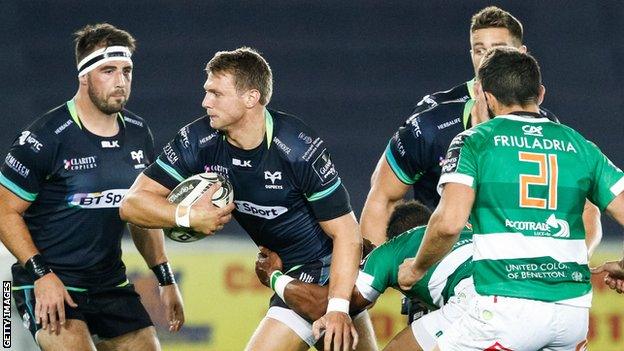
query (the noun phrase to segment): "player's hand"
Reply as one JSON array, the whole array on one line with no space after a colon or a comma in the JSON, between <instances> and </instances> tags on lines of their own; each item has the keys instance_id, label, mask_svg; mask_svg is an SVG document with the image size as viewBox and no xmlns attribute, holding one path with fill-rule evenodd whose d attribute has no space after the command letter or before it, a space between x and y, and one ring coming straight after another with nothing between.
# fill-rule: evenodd
<instances>
[{"instance_id":1,"label":"player's hand","mask_svg":"<svg viewBox=\"0 0 624 351\"><path fill-rule=\"evenodd\" d=\"M401 289L405 291L410 290L413 286L415 284L423 278L426 272L421 272L417 270L415 266L415 258L408 258L399 266L398 277L398 282Z\"/></svg>"},{"instance_id":2,"label":"player's hand","mask_svg":"<svg viewBox=\"0 0 624 351\"><path fill-rule=\"evenodd\" d=\"M217 190L221 188L221 182L216 182L206 190L204 194L190 207L190 223L193 230L200 232L206 235L211 235L223 228L224 224L230 221L232 217L231 213L235 208L234 202L229 204L223 208L216 207L212 202L212 197Z\"/></svg>"},{"instance_id":3,"label":"player's hand","mask_svg":"<svg viewBox=\"0 0 624 351\"><path fill-rule=\"evenodd\" d=\"M261 246L259 248L260 252L258 253L256 262L255 263L255 271L258 278L263 285L270 287L270 278L272 273L277 270L282 270L283 265L281 259L278 254L272 251L265 247Z\"/></svg>"},{"instance_id":4,"label":"player's hand","mask_svg":"<svg viewBox=\"0 0 624 351\"><path fill-rule=\"evenodd\" d=\"M159 287L161 301L165 307L166 317L169 323L169 332L176 332L180 330L185 321L183 302L177 284L171 284L165 286Z\"/></svg>"},{"instance_id":5,"label":"player's hand","mask_svg":"<svg viewBox=\"0 0 624 351\"><path fill-rule=\"evenodd\" d=\"M59 278L52 272L36 280L34 284L34 292L36 301L35 310L35 319L37 324L41 324L43 329L50 327L51 332L58 332L61 326L65 324L65 302L72 307L77 307L77 305L73 300Z\"/></svg>"},{"instance_id":6,"label":"player's hand","mask_svg":"<svg viewBox=\"0 0 624 351\"><path fill-rule=\"evenodd\" d=\"M606 262L599 266L590 269L592 274L600 274L605 272L608 273L604 278L605 284L611 288L619 293L624 292L624 259L619 261L612 261Z\"/></svg>"},{"instance_id":7,"label":"player's hand","mask_svg":"<svg viewBox=\"0 0 624 351\"><path fill-rule=\"evenodd\" d=\"M337 311L331 311L313 323L313 332L314 336L317 340L320 339L322 331L325 330L324 343L324 351L348 351L350 348L354 350L356 349L358 342L358 334L349 315L345 313Z\"/></svg>"}]
</instances>

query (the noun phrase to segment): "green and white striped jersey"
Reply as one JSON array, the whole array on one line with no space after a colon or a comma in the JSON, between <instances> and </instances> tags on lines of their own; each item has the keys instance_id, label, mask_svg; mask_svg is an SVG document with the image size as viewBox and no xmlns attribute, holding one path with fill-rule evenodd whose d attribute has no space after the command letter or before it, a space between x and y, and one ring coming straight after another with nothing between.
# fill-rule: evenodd
<instances>
[{"instance_id":1,"label":"green and white striped jersey","mask_svg":"<svg viewBox=\"0 0 624 351\"><path fill-rule=\"evenodd\" d=\"M442 190L442 185L449 182L465 184L476 190L476 196L471 215L474 233L474 280L476 291L482 295L496 295L539 300L586 307L591 306L591 284L582 214L586 197L602 210L624 189L624 174L603 155L599 148L572 129L526 112L521 114L499 116L458 135L451 144L444 163L438 191Z\"/></svg>"},{"instance_id":2,"label":"green and white striped jersey","mask_svg":"<svg viewBox=\"0 0 624 351\"><path fill-rule=\"evenodd\" d=\"M389 287L399 290L406 296L418 299L436 309L443 306L454 293L455 286L462 280L472 275L472 230L464 228L457 243L453 246L452 251L437 264L431 267L425 276L408 291L402 291L399 287L397 278L399 267L405 259L414 257L420 246L425 233L426 227L420 226L401 234L376 248L367 256L359 273L356 283L357 288L366 300L373 302Z\"/></svg>"}]
</instances>

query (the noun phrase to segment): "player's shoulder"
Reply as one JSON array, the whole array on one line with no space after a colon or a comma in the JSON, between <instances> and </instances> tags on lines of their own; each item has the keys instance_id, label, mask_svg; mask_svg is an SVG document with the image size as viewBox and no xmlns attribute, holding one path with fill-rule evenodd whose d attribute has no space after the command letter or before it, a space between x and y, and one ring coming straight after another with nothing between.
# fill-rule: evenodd
<instances>
[{"instance_id":1,"label":"player's shoulder","mask_svg":"<svg viewBox=\"0 0 624 351\"><path fill-rule=\"evenodd\" d=\"M22 141L28 139L32 140L39 139L44 139L48 142L57 142L62 139L58 137L72 129L69 127L76 123L75 122L68 109L66 104L63 104L52 109L37 118L21 131L18 140Z\"/></svg>"},{"instance_id":2,"label":"player's shoulder","mask_svg":"<svg viewBox=\"0 0 624 351\"><path fill-rule=\"evenodd\" d=\"M213 147L223 140L221 131L216 130L210 126L210 119L206 116L202 116L185 125L178 130L177 137L182 144L187 148L191 143L198 148L208 148Z\"/></svg>"},{"instance_id":3,"label":"player's shoulder","mask_svg":"<svg viewBox=\"0 0 624 351\"><path fill-rule=\"evenodd\" d=\"M132 130L148 130L149 127L145 119L141 117L135 113L124 108L121 114L123 122L127 129Z\"/></svg>"},{"instance_id":4,"label":"player's shoulder","mask_svg":"<svg viewBox=\"0 0 624 351\"><path fill-rule=\"evenodd\" d=\"M413 114L429 111L441 106L449 104L462 104L470 99L469 86L469 82L466 82L459 84L450 89L426 95L421 99L413 110Z\"/></svg>"},{"instance_id":5,"label":"player's shoulder","mask_svg":"<svg viewBox=\"0 0 624 351\"><path fill-rule=\"evenodd\" d=\"M267 128L272 128L272 136L271 145L280 152L282 156L293 162L298 161L308 161L307 155L312 156L316 150L325 148L325 142L319 137L317 133L298 117L284 112L271 109L267 111L270 115Z\"/></svg>"},{"instance_id":6,"label":"player's shoulder","mask_svg":"<svg viewBox=\"0 0 624 351\"><path fill-rule=\"evenodd\" d=\"M422 135L434 134L439 130L447 128L452 125L462 123L463 110L465 104L470 98L468 91L468 83L463 83L448 90L427 95L419 102L402 126L403 130L410 130L416 139Z\"/></svg>"}]
</instances>

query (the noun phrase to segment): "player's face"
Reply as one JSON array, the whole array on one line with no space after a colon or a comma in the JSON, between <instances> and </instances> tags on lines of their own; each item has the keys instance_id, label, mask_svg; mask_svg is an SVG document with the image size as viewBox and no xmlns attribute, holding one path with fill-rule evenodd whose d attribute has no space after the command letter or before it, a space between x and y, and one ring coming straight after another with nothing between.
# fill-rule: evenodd
<instances>
[{"instance_id":1,"label":"player's face","mask_svg":"<svg viewBox=\"0 0 624 351\"><path fill-rule=\"evenodd\" d=\"M228 130L235 126L237 122L241 120L246 110L242 94L237 91L235 84L235 79L233 75L229 73L209 73L206 81L204 85L204 89L206 93L201 105L205 108L210 119L210 124L212 128L219 130Z\"/></svg>"},{"instance_id":2,"label":"player's face","mask_svg":"<svg viewBox=\"0 0 624 351\"><path fill-rule=\"evenodd\" d=\"M132 72L132 65L126 61L112 61L103 64L87 74L88 90L89 97L95 106L104 113L110 115L121 111L128 100L131 92Z\"/></svg>"},{"instance_id":3,"label":"player's face","mask_svg":"<svg viewBox=\"0 0 624 351\"><path fill-rule=\"evenodd\" d=\"M508 46L517 48L522 52L526 52L526 47L513 38L508 29L504 28L482 28L484 29L479 29L471 33L470 39L471 47L471 57L476 77L476 75L481 61L488 49L500 46Z\"/></svg>"}]
</instances>

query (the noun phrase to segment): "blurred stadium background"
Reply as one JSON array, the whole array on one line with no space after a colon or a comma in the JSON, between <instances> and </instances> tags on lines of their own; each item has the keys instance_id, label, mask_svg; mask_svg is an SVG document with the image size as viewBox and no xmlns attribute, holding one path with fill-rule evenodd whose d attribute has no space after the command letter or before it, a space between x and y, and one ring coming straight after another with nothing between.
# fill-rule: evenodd
<instances>
[{"instance_id":1,"label":"blurred stadium background","mask_svg":"<svg viewBox=\"0 0 624 351\"><path fill-rule=\"evenodd\" d=\"M260 49L272 67L275 79L274 94L270 106L300 116L327 140L358 217L368 191L369 177L388 139L423 95L451 87L474 76L469 59L468 29L471 15L487 5L497 5L513 13L524 24L526 45L541 64L547 95L544 105L596 144L620 167L624 165L622 112L624 108L624 3L620 1L401 1L177 1L33 1L1 0L0 62L2 121L0 148L4 154L15 137L31 120L72 97L77 88L71 33L87 23L108 22L132 33L138 39L132 95L128 108L149 120L158 149L183 125L204 114L201 105L205 65L215 52L245 45ZM241 350L265 311L270 291L259 284L253 272L255 248L239 227L231 224L215 237L191 245L167 242L169 256L178 275L186 305L187 324L178 336L159 331L164 350ZM624 298L606 289L597 278L589 344L596 351L624 350L624 308ZM129 240L124 243L128 272L143 295L143 299L158 325L163 325L154 280ZM381 346L406 323L399 313L399 294L393 292L371 311ZM595 260L621 257L623 230L609 219L604 219L605 239ZM13 350L35 350L16 315L12 324ZM14 259L0 246L2 280L9 280L8 268Z\"/></svg>"}]
</instances>

